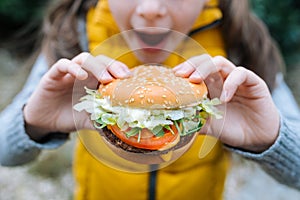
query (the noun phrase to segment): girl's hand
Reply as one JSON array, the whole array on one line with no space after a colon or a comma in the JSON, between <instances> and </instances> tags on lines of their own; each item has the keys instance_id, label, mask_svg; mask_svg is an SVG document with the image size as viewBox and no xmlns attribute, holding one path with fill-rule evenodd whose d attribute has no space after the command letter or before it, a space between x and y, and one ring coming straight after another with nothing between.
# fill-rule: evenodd
<instances>
[{"instance_id":1,"label":"girl's hand","mask_svg":"<svg viewBox=\"0 0 300 200\"><path fill-rule=\"evenodd\" d=\"M262 79L252 72L242 67L237 67L228 60L223 57L219 56L211 58L209 55L201 55L190 59L174 68L175 74L179 76L189 78L190 82L199 83L204 80L212 83L215 81L209 81L210 77L218 73L223 82L222 88L214 88L209 86L209 93L215 93L219 89L221 94L219 99L223 102L220 108L224 113L223 119L219 120L210 118L205 126L203 127L202 132L219 138L224 143L231 146L255 152L262 152L272 145L278 136L280 122L278 113L266 84Z\"/></svg>"},{"instance_id":2,"label":"girl's hand","mask_svg":"<svg viewBox=\"0 0 300 200\"><path fill-rule=\"evenodd\" d=\"M125 78L130 76L130 72L126 65L120 62L116 61L104 56L100 56L94 57L88 53L82 53L70 60L66 59L61 59L55 63L43 77L24 108L24 116L27 132L32 139L39 140L47 134L51 132L68 132L75 131L76 129L92 128L86 115L80 115L76 116L76 126L73 115L72 100L75 101L74 96L80 97L84 95L84 90L80 90L81 94L76 94L78 87L74 87L75 81L83 85L83 83L87 86L96 89L98 82L105 83L109 83L115 78Z\"/></svg>"}]
</instances>

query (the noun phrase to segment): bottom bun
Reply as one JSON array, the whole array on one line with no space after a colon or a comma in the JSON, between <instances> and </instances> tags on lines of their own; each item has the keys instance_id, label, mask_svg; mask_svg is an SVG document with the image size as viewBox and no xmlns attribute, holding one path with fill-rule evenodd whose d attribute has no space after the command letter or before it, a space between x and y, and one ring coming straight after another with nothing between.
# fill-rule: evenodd
<instances>
[{"instance_id":1,"label":"bottom bun","mask_svg":"<svg viewBox=\"0 0 300 200\"><path fill-rule=\"evenodd\" d=\"M111 131L104 127L100 133L102 137L105 144L116 154L122 158L126 159L126 160L141 164L145 164L149 165L154 164L170 163L176 160L181 156L189 149L193 142L197 134L190 134L186 136L181 136L178 144L171 148L161 151L157 150L153 150L141 149L134 147L125 143L115 136Z\"/></svg>"}]
</instances>

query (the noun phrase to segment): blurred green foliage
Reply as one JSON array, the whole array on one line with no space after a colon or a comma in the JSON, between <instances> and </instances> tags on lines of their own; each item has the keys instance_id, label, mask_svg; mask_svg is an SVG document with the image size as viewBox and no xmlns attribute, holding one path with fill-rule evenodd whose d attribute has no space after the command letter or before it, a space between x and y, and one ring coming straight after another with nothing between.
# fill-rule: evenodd
<instances>
[{"instance_id":1,"label":"blurred green foliage","mask_svg":"<svg viewBox=\"0 0 300 200\"><path fill-rule=\"evenodd\" d=\"M46 6L50 0L45 0L41 1L35 0L0 0L0 25L1 29L0 34L0 48L4 48L9 50L13 55L21 57L26 57L32 53L38 47L38 43L40 40L40 29L42 22Z\"/></svg>"},{"instance_id":2,"label":"blurred green foliage","mask_svg":"<svg viewBox=\"0 0 300 200\"><path fill-rule=\"evenodd\" d=\"M40 1L36 0L0 0L0 14L2 18L1 21L2 20L7 20L10 22L19 24L22 23L28 23L30 19L31 20L39 20L42 18L44 9L46 4L47 4L47 0Z\"/></svg>"},{"instance_id":3,"label":"blurred green foliage","mask_svg":"<svg viewBox=\"0 0 300 200\"><path fill-rule=\"evenodd\" d=\"M254 11L267 25L272 36L278 43L281 49L283 55L288 66L294 65L300 62L300 0L286 0L282 1L266 0L251 0L251 4Z\"/></svg>"}]
</instances>

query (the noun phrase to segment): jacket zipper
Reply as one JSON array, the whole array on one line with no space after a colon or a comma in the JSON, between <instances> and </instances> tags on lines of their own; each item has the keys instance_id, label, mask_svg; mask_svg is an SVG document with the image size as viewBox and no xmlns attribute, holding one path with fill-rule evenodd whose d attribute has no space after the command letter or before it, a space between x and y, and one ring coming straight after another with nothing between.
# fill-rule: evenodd
<instances>
[{"instance_id":1,"label":"jacket zipper","mask_svg":"<svg viewBox=\"0 0 300 200\"><path fill-rule=\"evenodd\" d=\"M148 200L155 200L156 198L156 191L157 177L157 173L158 165L150 165L149 181L148 196Z\"/></svg>"}]
</instances>

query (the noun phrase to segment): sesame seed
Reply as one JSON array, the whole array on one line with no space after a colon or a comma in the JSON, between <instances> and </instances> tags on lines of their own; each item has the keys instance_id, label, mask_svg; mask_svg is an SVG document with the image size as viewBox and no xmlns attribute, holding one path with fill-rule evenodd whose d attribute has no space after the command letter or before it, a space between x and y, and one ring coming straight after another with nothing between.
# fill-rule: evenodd
<instances>
[{"instance_id":1,"label":"sesame seed","mask_svg":"<svg viewBox=\"0 0 300 200\"><path fill-rule=\"evenodd\" d=\"M128 101L131 103L135 101L135 100L136 99L132 98Z\"/></svg>"}]
</instances>

